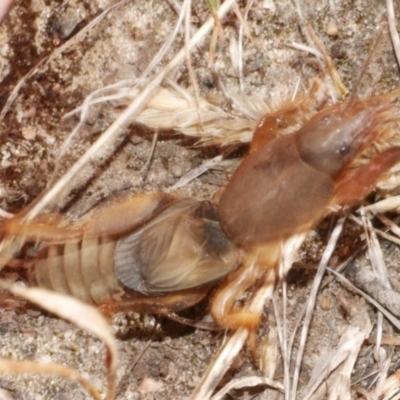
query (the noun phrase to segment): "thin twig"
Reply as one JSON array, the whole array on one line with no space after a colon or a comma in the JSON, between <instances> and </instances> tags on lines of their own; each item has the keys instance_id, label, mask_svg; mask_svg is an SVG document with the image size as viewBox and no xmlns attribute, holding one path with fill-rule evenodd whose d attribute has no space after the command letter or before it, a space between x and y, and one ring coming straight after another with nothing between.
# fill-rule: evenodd
<instances>
[{"instance_id":1,"label":"thin twig","mask_svg":"<svg viewBox=\"0 0 400 400\"><path fill-rule=\"evenodd\" d=\"M142 183L146 181L149 170L154 156L158 138L158 130L155 130L153 137L151 146L150 153L144 165L140 170Z\"/></svg>"},{"instance_id":2,"label":"thin twig","mask_svg":"<svg viewBox=\"0 0 400 400\"><path fill-rule=\"evenodd\" d=\"M197 105L196 110L200 127L202 128L202 122L200 110L200 93L199 89L192 64L190 50L189 45L191 33L191 0L185 0L182 9L185 10L185 42L184 40L185 47L186 65L188 70L190 81L192 85L195 97L196 105Z\"/></svg>"},{"instance_id":3,"label":"thin twig","mask_svg":"<svg viewBox=\"0 0 400 400\"><path fill-rule=\"evenodd\" d=\"M279 383L272 380L266 377L261 377L253 376L251 377L245 377L230 381L227 385L211 398L211 400L219 400L223 398L229 391L235 389L239 389L247 387L251 387L263 385L271 387L283 392L283 386Z\"/></svg>"},{"instance_id":4,"label":"thin twig","mask_svg":"<svg viewBox=\"0 0 400 400\"><path fill-rule=\"evenodd\" d=\"M313 312L315 305L316 297L323 277L329 261L337 243L344 224L345 218L341 218L338 222L332 233L322 258L316 275L313 284L309 297L306 314L300 339L299 345L299 349L293 374L293 379L291 397L294 400L296 397L297 388L299 379L300 369L304 352L307 335Z\"/></svg>"},{"instance_id":5,"label":"thin twig","mask_svg":"<svg viewBox=\"0 0 400 400\"><path fill-rule=\"evenodd\" d=\"M236 5L234 8L235 12L240 22L239 34L238 43L238 69L239 85L241 90L244 91L243 82L243 42L244 32L251 39L251 35L249 30L247 26L247 22L248 13L252 6L253 6L254 0L249 0L246 5L244 15L242 18L240 11Z\"/></svg>"},{"instance_id":6,"label":"thin twig","mask_svg":"<svg viewBox=\"0 0 400 400\"><path fill-rule=\"evenodd\" d=\"M117 398L122 395L125 389L126 383L130 381L129 380L132 375L132 373L134 369L149 347L152 343L154 339L155 335L157 331L158 325L156 324L154 328L154 330L151 337L147 342L136 358L133 362L127 369L124 374L119 383L116 390L116 394L115 398Z\"/></svg>"},{"instance_id":7,"label":"thin twig","mask_svg":"<svg viewBox=\"0 0 400 400\"><path fill-rule=\"evenodd\" d=\"M370 296L355 286L346 278L336 271L328 267L327 271L335 275L343 284L363 297L370 303L374 306L400 331L400 320L397 318L390 312L374 299Z\"/></svg>"},{"instance_id":8,"label":"thin twig","mask_svg":"<svg viewBox=\"0 0 400 400\"><path fill-rule=\"evenodd\" d=\"M161 61L170 48L178 33L182 23L185 13L183 9L178 15L178 19L173 31L171 33L138 79L132 80L133 79L118 81L118 82L99 89L88 95L81 106L73 110L64 116L64 119L80 111L81 113L80 120L78 124L64 142L60 151L60 157L64 154L72 139L81 128L88 116L90 107L95 104L113 100L117 100L128 96L130 92L140 85L145 83L147 77ZM111 93L110 95L106 95L106 93Z\"/></svg>"},{"instance_id":9,"label":"thin twig","mask_svg":"<svg viewBox=\"0 0 400 400\"><path fill-rule=\"evenodd\" d=\"M399 35L396 28L396 23L393 2L393 0L386 0L386 4L388 17L388 21L390 33L391 38L396 57L399 68L400 66L400 40Z\"/></svg>"}]
</instances>

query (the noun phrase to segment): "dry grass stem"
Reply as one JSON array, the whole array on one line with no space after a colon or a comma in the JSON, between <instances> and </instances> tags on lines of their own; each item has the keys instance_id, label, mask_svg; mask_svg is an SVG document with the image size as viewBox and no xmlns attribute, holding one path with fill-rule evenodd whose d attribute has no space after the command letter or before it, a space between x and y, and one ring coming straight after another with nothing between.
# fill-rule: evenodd
<instances>
[{"instance_id":1,"label":"dry grass stem","mask_svg":"<svg viewBox=\"0 0 400 400\"><path fill-rule=\"evenodd\" d=\"M369 257L371 261L371 264L375 271L377 279L381 282L382 285L388 289L391 289L390 281L389 281L387 268L383 258L383 254L376 234L373 229L370 219L366 217L365 213L361 207L360 212L366 237L367 246Z\"/></svg>"},{"instance_id":2,"label":"dry grass stem","mask_svg":"<svg viewBox=\"0 0 400 400\"><path fill-rule=\"evenodd\" d=\"M400 66L400 40L398 32L396 26L396 22L394 9L393 0L386 0L387 14L390 34L393 46L399 66Z\"/></svg>"},{"instance_id":3,"label":"dry grass stem","mask_svg":"<svg viewBox=\"0 0 400 400\"><path fill-rule=\"evenodd\" d=\"M0 357L0 371L4 373L23 374L27 373L30 374L47 374L60 376L78 383L90 394L93 399L98 400L102 399L102 397L94 386L86 379L74 369L61 365L52 363L46 364L28 361L17 361L2 359ZM3 399L2 395L0 392L0 399ZM107 397L111 400L114 398Z\"/></svg>"},{"instance_id":4,"label":"dry grass stem","mask_svg":"<svg viewBox=\"0 0 400 400\"><path fill-rule=\"evenodd\" d=\"M216 386L228 369L237 355L244 345L249 336L250 332L246 328L241 328L232 333L231 337L223 346L218 354L207 369L197 387L192 395L191 400L209 399ZM300 246L304 239L304 235L294 235L283 244L281 268L281 274L285 275L290 268ZM267 286L261 287L255 294L248 308L249 311L257 314L261 313L267 301L271 301L273 294L273 288L267 283ZM275 275L275 271L266 272ZM265 282L271 282L267 277Z\"/></svg>"},{"instance_id":5,"label":"dry grass stem","mask_svg":"<svg viewBox=\"0 0 400 400\"><path fill-rule=\"evenodd\" d=\"M247 377L233 380L222 389L218 393L211 397L211 400L218 400L223 399L225 395L229 393L230 390L239 389L250 387L259 386L268 386L277 390L283 392L283 386L277 382L270 379L266 377L257 377Z\"/></svg>"},{"instance_id":6,"label":"dry grass stem","mask_svg":"<svg viewBox=\"0 0 400 400\"><path fill-rule=\"evenodd\" d=\"M335 248L340 235L342 231L345 219L341 218L338 222L331 235L321 260L314 280L307 304L307 308L300 339L299 350L297 356L293 374L292 389L290 397L292 399L296 398L299 377L303 354L307 336L312 317L313 312L315 305L316 298L320 285L329 261Z\"/></svg>"},{"instance_id":7,"label":"dry grass stem","mask_svg":"<svg viewBox=\"0 0 400 400\"><path fill-rule=\"evenodd\" d=\"M390 311L386 309L374 299L361 290L355 286L347 279L337 272L330 268L327 268L327 272L328 271L337 277L340 281L342 283L349 288L366 299L370 303L386 317L392 324L392 325L398 329L400 329L400 320L393 315Z\"/></svg>"},{"instance_id":8,"label":"dry grass stem","mask_svg":"<svg viewBox=\"0 0 400 400\"><path fill-rule=\"evenodd\" d=\"M357 327L350 326L342 336L336 348L324 356L315 364L311 378L309 383L303 390L301 398L307 400L324 396L330 400L351 399L350 386L350 380L353 369L363 343L368 336L372 328L372 325L365 309L364 310L362 325Z\"/></svg>"}]
</instances>

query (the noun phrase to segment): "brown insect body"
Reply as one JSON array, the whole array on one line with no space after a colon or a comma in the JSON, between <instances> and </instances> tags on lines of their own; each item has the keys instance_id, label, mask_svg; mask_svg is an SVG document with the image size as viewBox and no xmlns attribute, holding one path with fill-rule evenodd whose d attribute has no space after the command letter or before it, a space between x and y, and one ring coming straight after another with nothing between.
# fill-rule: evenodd
<instances>
[{"instance_id":1,"label":"brown insect body","mask_svg":"<svg viewBox=\"0 0 400 400\"><path fill-rule=\"evenodd\" d=\"M362 151L377 138L393 129L394 115L394 101L400 94L398 90L388 94L328 107L315 115L295 133L279 137L277 130L269 137L264 133L271 126L278 127L280 115L260 124L261 129L254 134L254 140L257 144L239 166L228 183L219 201L218 216L222 229L230 240L245 250L246 254L242 267L217 292L212 304L212 313L219 324L228 328L237 328L241 326L254 327L259 323L260 315L254 315L247 309L234 309L235 298L260 280L259 285L273 288L277 280L281 242L292 235L305 232L313 226L334 207L351 205L365 197L373 188L381 174L400 161L400 147L394 147L380 153L368 163L353 169L349 168Z\"/></svg>"}]
</instances>

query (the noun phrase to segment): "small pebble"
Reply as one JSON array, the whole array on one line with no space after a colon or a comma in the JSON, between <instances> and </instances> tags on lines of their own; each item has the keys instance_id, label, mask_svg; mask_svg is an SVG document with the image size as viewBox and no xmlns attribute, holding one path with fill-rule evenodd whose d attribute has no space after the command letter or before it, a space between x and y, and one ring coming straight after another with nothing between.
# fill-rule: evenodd
<instances>
[{"instance_id":1,"label":"small pebble","mask_svg":"<svg viewBox=\"0 0 400 400\"><path fill-rule=\"evenodd\" d=\"M31 140L35 139L36 135L36 130L32 127L27 126L27 127L22 128L22 135L25 140Z\"/></svg>"},{"instance_id":2,"label":"small pebble","mask_svg":"<svg viewBox=\"0 0 400 400\"><path fill-rule=\"evenodd\" d=\"M147 377L142 380L137 390L140 394L144 394L154 392L160 390L164 384L160 381L158 381Z\"/></svg>"},{"instance_id":3,"label":"small pebble","mask_svg":"<svg viewBox=\"0 0 400 400\"><path fill-rule=\"evenodd\" d=\"M30 119L35 117L36 115L36 109L35 105L24 111L23 118L26 119Z\"/></svg>"},{"instance_id":4,"label":"small pebble","mask_svg":"<svg viewBox=\"0 0 400 400\"><path fill-rule=\"evenodd\" d=\"M326 34L329 36L335 37L339 35L338 27L335 22L331 21L329 21L326 26Z\"/></svg>"}]
</instances>

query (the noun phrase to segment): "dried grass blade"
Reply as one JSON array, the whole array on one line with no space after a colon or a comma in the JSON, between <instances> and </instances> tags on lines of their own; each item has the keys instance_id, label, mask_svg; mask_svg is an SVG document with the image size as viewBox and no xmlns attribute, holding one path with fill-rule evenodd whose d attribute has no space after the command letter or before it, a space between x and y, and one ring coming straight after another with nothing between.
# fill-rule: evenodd
<instances>
[{"instance_id":1,"label":"dried grass blade","mask_svg":"<svg viewBox=\"0 0 400 400\"><path fill-rule=\"evenodd\" d=\"M329 261L334 250L344 225L345 218L341 218L338 222L334 229L324 252L316 275L313 284L307 305L307 309L299 344L299 349L293 374L293 378L291 398L295 400L299 378L301 364L305 346L305 344L315 304L316 298L321 282Z\"/></svg>"},{"instance_id":2,"label":"dried grass blade","mask_svg":"<svg viewBox=\"0 0 400 400\"><path fill-rule=\"evenodd\" d=\"M230 390L239 389L247 387L251 387L263 385L271 387L283 392L283 386L279 383L272 380L266 377L259 377L256 376L252 377L248 377L237 379L231 381L221 390L215 395L210 400L219 400L223 398Z\"/></svg>"},{"instance_id":3,"label":"dried grass blade","mask_svg":"<svg viewBox=\"0 0 400 400\"><path fill-rule=\"evenodd\" d=\"M218 354L205 372L200 382L190 398L192 400L205 400L209 399L212 393L232 363L232 362L244 345L249 335L249 331L243 327L234 332L227 342L223 346ZM272 299L275 286L270 284L277 279L277 272L273 269L266 272L265 285L260 288L255 294L248 308L250 312L257 314L261 313L267 301ZM296 253L304 238L303 234L292 236L282 245L283 251L281 266L281 271L283 275L290 269Z\"/></svg>"},{"instance_id":4,"label":"dried grass blade","mask_svg":"<svg viewBox=\"0 0 400 400\"><path fill-rule=\"evenodd\" d=\"M400 331L400 320L394 316L391 312L384 308L383 306L370 296L352 284L351 282L336 271L330 268L327 268L327 271L335 275L343 284L363 297L370 303L380 311L393 325L395 327Z\"/></svg>"},{"instance_id":5,"label":"dried grass blade","mask_svg":"<svg viewBox=\"0 0 400 400\"><path fill-rule=\"evenodd\" d=\"M103 315L95 308L72 297L52 292L46 289L34 288L24 288L17 285L12 285L0 280L0 286L8 290L15 295L23 298L41 307L54 314L75 324L87 332L93 334L105 343L106 349L107 390L106 400L111 400L114 398L116 386L116 377L118 357L116 343L110 327Z\"/></svg>"},{"instance_id":6,"label":"dried grass blade","mask_svg":"<svg viewBox=\"0 0 400 400\"><path fill-rule=\"evenodd\" d=\"M390 33L391 38L397 61L400 67L400 40L399 35L396 28L396 22L394 9L393 0L386 0L386 4L388 17L388 21Z\"/></svg>"},{"instance_id":7,"label":"dried grass blade","mask_svg":"<svg viewBox=\"0 0 400 400\"><path fill-rule=\"evenodd\" d=\"M28 361L19 361L0 359L0 372L18 374L26 373L35 374L48 374L55 375L66 378L70 380L78 383L87 390L90 395L96 400L101 400L101 396L95 387L91 383L75 370L71 368L59 364L51 363L45 364Z\"/></svg>"},{"instance_id":8,"label":"dried grass blade","mask_svg":"<svg viewBox=\"0 0 400 400\"><path fill-rule=\"evenodd\" d=\"M342 335L336 348L321 356L315 365L311 374L311 378L309 384L301 391L304 396L304 400L318 398L322 391L328 393L328 399L351 399L350 389L351 381L351 375L362 345L371 332L372 328L372 324L368 314L369 307L363 299L358 299L349 306L350 314L350 325Z\"/></svg>"}]
</instances>

